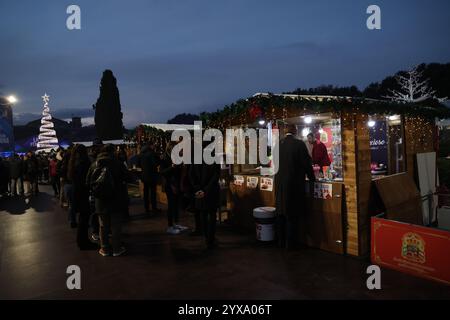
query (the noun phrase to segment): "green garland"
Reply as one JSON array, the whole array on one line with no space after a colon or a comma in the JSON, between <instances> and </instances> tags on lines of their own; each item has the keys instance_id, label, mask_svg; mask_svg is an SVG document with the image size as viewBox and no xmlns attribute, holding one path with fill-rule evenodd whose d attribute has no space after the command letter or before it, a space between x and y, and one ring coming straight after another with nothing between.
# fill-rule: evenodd
<instances>
[{"instance_id":1,"label":"green garland","mask_svg":"<svg viewBox=\"0 0 450 320\"><path fill-rule=\"evenodd\" d=\"M435 100L431 100L420 103L399 103L388 101L382 101L359 98L339 98L335 99L325 98L321 100L301 97L294 98L270 94L266 96L259 96L242 99L215 112L208 113L204 112L200 114L200 118L205 126L213 126L222 123L226 120L232 119L236 119L248 111L251 106L259 106L265 114L272 108L278 109L281 108L303 110L311 113L334 112L338 113L343 111L350 112L359 112L372 115L377 114L393 115L397 114L414 117L419 117L429 119L440 118L438 119L450 118L450 109Z\"/></svg>"},{"instance_id":2,"label":"green garland","mask_svg":"<svg viewBox=\"0 0 450 320\"><path fill-rule=\"evenodd\" d=\"M170 141L171 133L167 132L157 128L149 126L142 126L143 130L144 136L153 140L154 139L161 139L165 140L169 139ZM134 138L136 138L138 134L138 131L141 126L138 126L132 130L130 130L130 136Z\"/></svg>"}]
</instances>

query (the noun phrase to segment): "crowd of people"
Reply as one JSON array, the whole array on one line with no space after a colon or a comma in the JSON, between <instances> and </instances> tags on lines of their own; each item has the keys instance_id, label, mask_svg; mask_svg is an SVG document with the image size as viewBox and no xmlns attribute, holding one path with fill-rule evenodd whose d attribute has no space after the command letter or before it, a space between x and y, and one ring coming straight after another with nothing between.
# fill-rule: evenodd
<instances>
[{"instance_id":1,"label":"crowd of people","mask_svg":"<svg viewBox=\"0 0 450 320\"><path fill-rule=\"evenodd\" d=\"M147 142L141 146L139 154L131 155L122 146L104 145L97 139L90 148L78 144L45 153L29 152L21 155L15 154L8 158L0 159L0 193L2 197L22 197L26 204L32 204L34 198L39 196L39 184L51 184L55 199L68 213L68 221L71 228L77 229L76 242L80 250L97 250L101 256L120 256L127 252L121 238L122 225L129 217L129 204L128 185L137 176L142 182L145 213L150 216L160 213L156 199L156 186L160 181L167 196L167 234L178 235L189 228L179 224L180 211L185 210L193 212L195 217L195 226L191 233L194 237L204 235L207 247L211 250L215 245L215 228L220 189L219 185L220 165L177 165L172 162L170 154L174 144L170 143L162 151L159 144Z\"/></svg>"}]
</instances>

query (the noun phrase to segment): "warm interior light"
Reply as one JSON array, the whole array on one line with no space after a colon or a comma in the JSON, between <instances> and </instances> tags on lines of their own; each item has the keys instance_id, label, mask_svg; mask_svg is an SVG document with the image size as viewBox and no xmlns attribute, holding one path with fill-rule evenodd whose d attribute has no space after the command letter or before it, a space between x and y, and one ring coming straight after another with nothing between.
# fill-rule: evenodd
<instances>
[{"instance_id":1,"label":"warm interior light","mask_svg":"<svg viewBox=\"0 0 450 320\"><path fill-rule=\"evenodd\" d=\"M265 124L265 120L261 119L261 121L260 119L258 123L260 124L258 125L264 125Z\"/></svg>"},{"instance_id":2,"label":"warm interior light","mask_svg":"<svg viewBox=\"0 0 450 320\"><path fill-rule=\"evenodd\" d=\"M374 127L376 123L375 122L374 120L369 120L368 123L369 128L370 127Z\"/></svg>"},{"instance_id":3,"label":"warm interior light","mask_svg":"<svg viewBox=\"0 0 450 320\"><path fill-rule=\"evenodd\" d=\"M392 115L387 118L391 121L398 120L400 116L398 115Z\"/></svg>"},{"instance_id":4,"label":"warm interior light","mask_svg":"<svg viewBox=\"0 0 450 320\"><path fill-rule=\"evenodd\" d=\"M310 133L310 129L308 128L304 128L302 131L302 136L304 137L308 137L306 136Z\"/></svg>"}]
</instances>

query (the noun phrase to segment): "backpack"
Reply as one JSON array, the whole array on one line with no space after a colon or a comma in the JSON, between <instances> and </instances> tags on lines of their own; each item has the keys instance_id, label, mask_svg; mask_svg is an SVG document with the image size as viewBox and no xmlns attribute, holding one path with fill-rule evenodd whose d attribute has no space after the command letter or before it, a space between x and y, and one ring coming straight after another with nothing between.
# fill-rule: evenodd
<instances>
[{"instance_id":1,"label":"backpack","mask_svg":"<svg viewBox=\"0 0 450 320\"><path fill-rule=\"evenodd\" d=\"M99 166L97 161L96 167L93 171L91 178L90 184L90 188L93 196L96 198L104 200L108 200L113 198L115 194L114 191L114 179L111 172L110 168L107 166Z\"/></svg>"}]
</instances>

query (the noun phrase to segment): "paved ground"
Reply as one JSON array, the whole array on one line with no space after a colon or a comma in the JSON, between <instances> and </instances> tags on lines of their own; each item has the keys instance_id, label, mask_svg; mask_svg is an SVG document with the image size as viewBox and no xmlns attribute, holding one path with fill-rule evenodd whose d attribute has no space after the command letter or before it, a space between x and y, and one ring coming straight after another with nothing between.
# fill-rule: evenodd
<instances>
[{"instance_id":1,"label":"paved ground","mask_svg":"<svg viewBox=\"0 0 450 320\"><path fill-rule=\"evenodd\" d=\"M311 249L288 252L272 247L256 244L253 235L236 234L229 226L220 226L218 232L220 247L213 253L206 251L201 238L191 237L187 234L171 236L164 233L166 220L164 214L149 219L141 216L139 199L132 199L132 220L126 226L124 231L129 250L128 256L115 258L99 256L95 251L79 251L75 244L75 231L70 229L67 222L67 214L51 196L49 188L41 187L42 193L28 206L20 199L3 201L0 205L0 299L429 299L450 299L450 287L389 270L382 270L382 290L368 291L365 285L365 272L368 262ZM80 265L82 272L82 290L69 291L66 287L66 267L73 264ZM187 216L182 222L191 226L191 218Z\"/></svg>"}]
</instances>

